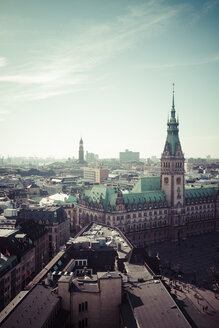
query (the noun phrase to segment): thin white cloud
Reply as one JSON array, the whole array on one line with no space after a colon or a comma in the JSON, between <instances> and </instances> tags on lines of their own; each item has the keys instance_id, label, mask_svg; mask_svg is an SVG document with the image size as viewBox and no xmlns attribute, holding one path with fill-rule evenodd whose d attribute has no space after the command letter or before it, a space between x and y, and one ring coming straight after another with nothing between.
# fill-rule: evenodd
<instances>
[{"instance_id":1,"label":"thin white cloud","mask_svg":"<svg viewBox=\"0 0 219 328\"><path fill-rule=\"evenodd\" d=\"M56 48L51 50L52 55L42 56L33 53L31 58L24 58L24 64L13 67L8 67L0 77L0 82L7 84L14 83L17 87L15 91L13 88L13 96L10 95L10 91L8 91L8 97L23 100L43 99L54 96L76 92L84 87L87 88L88 84L92 85L98 77L94 72L96 67L118 53L133 46L139 39L144 38L153 33L160 33L170 21L185 9L185 5L171 6L171 7L163 5L161 1L150 1L145 4L127 8L126 13L115 18L114 21L100 25L92 25L83 30L80 35L75 36L71 39L67 39L58 44Z\"/></svg>"},{"instance_id":2,"label":"thin white cloud","mask_svg":"<svg viewBox=\"0 0 219 328\"><path fill-rule=\"evenodd\" d=\"M11 82L21 84L33 84L48 85L49 83L53 83L53 82L62 84L63 83L68 84L67 81L62 81L66 76L65 77L66 72L62 71L61 72L55 71L56 72L51 72L38 74L22 75L8 75L0 77L0 82ZM71 79L71 84L78 83L80 83L81 78L73 79L75 78Z\"/></svg>"},{"instance_id":3,"label":"thin white cloud","mask_svg":"<svg viewBox=\"0 0 219 328\"><path fill-rule=\"evenodd\" d=\"M202 59L197 60L197 62L185 63L171 63L163 64L145 65L140 67L140 68L147 69L159 69L183 67L188 67L190 66L203 65L218 62L219 60L219 56L216 56L214 57Z\"/></svg>"},{"instance_id":4,"label":"thin white cloud","mask_svg":"<svg viewBox=\"0 0 219 328\"><path fill-rule=\"evenodd\" d=\"M2 57L0 57L0 67L5 67L7 64L6 58Z\"/></svg>"}]
</instances>

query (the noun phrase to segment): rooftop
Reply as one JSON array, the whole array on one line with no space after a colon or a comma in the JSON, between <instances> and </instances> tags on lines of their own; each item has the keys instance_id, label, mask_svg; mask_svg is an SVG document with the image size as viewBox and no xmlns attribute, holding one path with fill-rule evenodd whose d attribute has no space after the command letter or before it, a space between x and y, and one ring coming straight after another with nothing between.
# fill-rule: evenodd
<instances>
[{"instance_id":1,"label":"rooftop","mask_svg":"<svg viewBox=\"0 0 219 328\"><path fill-rule=\"evenodd\" d=\"M173 328L178 327L176 328L190 327L190 325L162 283L159 279L155 279L143 265L140 265L125 263L125 267L127 272L127 281L124 285L124 289L127 294L127 299L121 306L121 310L124 326L132 328L139 327L144 328Z\"/></svg>"},{"instance_id":2,"label":"rooftop","mask_svg":"<svg viewBox=\"0 0 219 328\"><path fill-rule=\"evenodd\" d=\"M4 312L10 311L10 307L15 307L14 310L8 318L3 323L1 327L6 328L17 328L30 327L35 328L42 327L46 320L52 312L54 308L60 301L57 295L51 292L51 289L47 287L47 288L41 285L37 285L30 293L24 291L17 295L14 301L14 305L12 301L1 313L1 319L4 320ZM19 302L19 297L24 299L19 303L16 308L17 298Z\"/></svg>"},{"instance_id":3,"label":"rooftop","mask_svg":"<svg viewBox=\"0 0 219 328\"><path fill-rule=\"evenodd\" d=\"M217 195L218 189L219 188L213 187L205 187L201 188L186 188L185 191L185 198L203 197L210 197L214 199L215 200Z\"/></svg>"},{"instance_id":4,"label":"rooftop","mask_svg":"<svg viewBox=\"0 0 219 328\"><path fill-rule=\"evenodd\" d=\"M134 187L132 191L134 193L139 193L147 191L156 191L160 190L160 176L156 177L144 177L139 179L139 180Z\"/></svg>"},{"instance_id":5,"label":"rooftop","mask_svg":"<svg viewBox=\"0 0 219 328\"><path fill-rule=\"evenodd\" d=\"M121 193L119 189L114 188L110 188L106 186L102 186L98 185L97 186L93 186L91 190L85 190L84 193L85 200L90 204L95 206L95 204L102 203L104 211L114 210L117 203L117 198L119 197L123 198L125 206L129 206L131 207L139 202L143 203L147 203L147 208L150 202L152 206L154 202L161 207L166 207L166 201L165 194L160 188L160 177L152 177L148 178L141 178L133 189L131 193Z\"/></svg>"},{"instance_id":6,"label":"rooftop","mask_svg":"<svg viewBox=\"0 0 219 328\"><path fill-rule=\"evenodd\" d=\"M10 236L19 231L18 229L4 229L0 228L0 237L6 237L6 238Z\"/></svg>"},{"instance_id":7,"label":"rooftop","mask_svg":"<svg viewBox=\"0 0 219 328\"><path fill-rule=\"evenodd\" d=\"M118 230L101 225L100 225L93 223L81 234L75 238L71 238L69 242L69 244L85 243L89 243L90 246L99 247L103 249L110 248L112 248L116 250L119 258L124 258L128 255L131 250L132 246L125 236Z\"/></svg>"}]
</instances>

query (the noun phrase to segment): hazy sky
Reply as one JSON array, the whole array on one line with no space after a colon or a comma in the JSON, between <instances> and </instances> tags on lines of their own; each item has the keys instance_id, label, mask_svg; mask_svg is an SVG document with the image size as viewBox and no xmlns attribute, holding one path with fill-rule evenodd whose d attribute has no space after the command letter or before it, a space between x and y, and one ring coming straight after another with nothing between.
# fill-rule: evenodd
<instances>
[{"instance_id":1,"label":"hazy sky","mask_svg":"<svg viewBox=\"0 0 219 328\"><path fill-rule=\"evenodd\" d=\"M77 157L80 137L84 139L84 149L98 154L102 158L119 156L119 152L127 149L140 152L140 157L160 156L164 146L166 135L166 122L172 99L172 83L175 82L175 103L180 122L180 136L182 147L186 157L205 157L209 155L219 158L219 0L204 1L200 0L177 1L153 0L18 0L0 0L0 156L34 156Z\"/></svg>"}]
</instances>

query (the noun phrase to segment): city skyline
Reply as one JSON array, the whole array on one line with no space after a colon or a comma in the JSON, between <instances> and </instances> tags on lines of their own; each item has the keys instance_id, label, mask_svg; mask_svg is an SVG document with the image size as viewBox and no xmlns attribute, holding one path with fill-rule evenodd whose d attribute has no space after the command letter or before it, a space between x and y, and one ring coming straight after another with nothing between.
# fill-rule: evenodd
<instances>
[{"instance_id":1,"label":"city skyline","mask_svg":"<svg viewBox=\"0 0 219 328\"><path fill-rule=\"evenodd\" d=\"M160 158L164 146L167 130L167 119L172 103L172 83L175 83L175 99L176 113L179 117L179 133L183 151L186 157L206 157L219 158L219 135L217 123L219 119L219 48L218 31L219 1L142 1L87 1L26 1L22 0L18 2L11 0L5 2L0 0L0 122L1 156L30 156L63 158L78 157L79 143L81 136L84 142L84 150L97 154L102 158L117 158L120 152L126 149L139 152L142 159L155 155Z\"/></svg>"}]
</instances>

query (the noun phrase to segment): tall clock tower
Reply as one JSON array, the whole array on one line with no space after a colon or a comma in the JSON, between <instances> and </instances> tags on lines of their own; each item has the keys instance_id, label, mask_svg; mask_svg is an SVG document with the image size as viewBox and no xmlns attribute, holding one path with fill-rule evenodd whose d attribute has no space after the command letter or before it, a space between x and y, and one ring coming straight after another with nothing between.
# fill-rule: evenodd
<instances>
[{"instance_id":1,"label":"tall clock tower","mask_svg":"<svg viewBox=\"0 0 219 328\"><path fill-rule=\"evenodd\" d=\"M179 130L178 128L179 124L178 120L175 115L174 92L174 83L173 86L173 95L172 102L171 115L167 123L167 136L163 152L161 158L161 188L165 193L168 204L171 208L182 208L184 205L184 155L182 151L180 142L179 137Z\"/></svg>"},{"instance_id":2,"label":"tall clock tower","mask_svg":"<svg viewBox=\"0 0 219 328\"><path fill-rule=\"evenodd\" d=\"M81 137L79 145L79 161L78 159L79 164L84 164L85 160L84 162L84 154L83 141Z\"/></svg>"}]
</instances>

